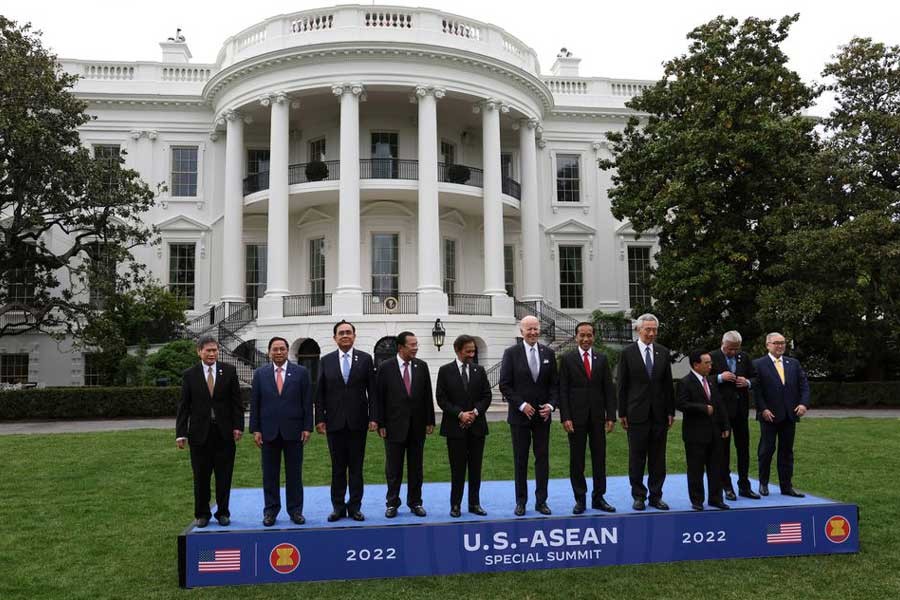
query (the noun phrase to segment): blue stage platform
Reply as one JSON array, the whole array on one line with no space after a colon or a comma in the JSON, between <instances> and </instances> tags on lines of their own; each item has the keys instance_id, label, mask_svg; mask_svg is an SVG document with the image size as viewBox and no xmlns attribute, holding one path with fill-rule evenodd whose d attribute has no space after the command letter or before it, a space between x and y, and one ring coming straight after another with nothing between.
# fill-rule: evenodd
<instances>
[{"instance_id":1,"label":"blue stage platform","mask_svg":"<svg viewBox=\"0 0 900 600\"><path fill-rule=\"evenodd\" d=\"M773 485L774 494L759 500L743 499L729 503L733 510L691 511L684 474L668 475L664 498L672 510L633 511L627 477L609 477L606 499L618 509L615 514L589 509L582 515L572 515L573 498L568 479L550 480L548 503L554 514L547 517L533 511L533 496L524 517L515 517L512 481L486 481L481 488L482 505L489 515L480 517L464 512L461 518L449 517L449 483L428 483L423 487L423 502L429 516L415 517L403 506L395 519L384 518L385 485L366 485L362 510L367 517L364 523L344 518L332 524L326 521L331 509L328 487L305 487L305 526L294 525L283 511L273 528L262 527L262 489L233 489L231 500L231 527L221 527L213 521L204 530L190 527L178 537L180 585L194 587L280 582L451 574L697 560L859 552L857 506L808 495L804 498L781 496Z\"/></svg>"}]
</instances>

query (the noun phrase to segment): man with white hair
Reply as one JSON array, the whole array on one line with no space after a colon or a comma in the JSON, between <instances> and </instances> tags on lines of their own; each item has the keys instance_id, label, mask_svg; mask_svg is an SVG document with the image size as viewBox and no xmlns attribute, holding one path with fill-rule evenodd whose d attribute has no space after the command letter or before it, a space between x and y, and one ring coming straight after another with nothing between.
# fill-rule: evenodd
<instances>
[{"instance_id":1,"label":"man with white hair","mask_svg":"<svg viewBox=\"0 0 900 600\"><path fill-rule=\"evenodd\" d=\"M634 510L646 510L645 502L649 491L649 505L659 510L668 510L669 506L662 500L663 486L666 474L666 453L667 433L674 420L675 401L669 350L655 341L658 333L659 320L650 313L640 316L634 325L639 339L623 349L618 365L617 378L619 418L622 426L627 432L629 451L629 474ZM648 472L647 485L643 483L645 464Z\"/></svg>"}]
</instances>

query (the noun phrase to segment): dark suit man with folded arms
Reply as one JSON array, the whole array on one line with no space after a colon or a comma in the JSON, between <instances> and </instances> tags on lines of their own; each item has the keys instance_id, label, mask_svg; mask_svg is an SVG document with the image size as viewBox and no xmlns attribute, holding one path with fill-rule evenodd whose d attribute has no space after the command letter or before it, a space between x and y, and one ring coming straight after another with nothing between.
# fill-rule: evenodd
<instances>
[{"instance_id":1,"label":"dark suit man with folded arms","mask_svg":"<svg viewBox=\"0 0 900 600\"><path fill-rule=\"evenodd\" d=\"M379 365L376 378L376 417L380 435L385 441L385 473L387 486L385 518L394 518L401 503L399 495L402 482L404 457L408 463L407 504L415 516L425 517L426 513L422 503L423 466L425 437L433 432L435 421L432 387L427 363L416 358L418 344L416 336L410 332L406 331L399 334L396 339L398 351L397 359L388 359Z\"/></svg>"},{"instance_id":2,"label":"dark suit man with folded arms","mask_svg":"<svg viewBox=\"0 0 900 600\"><path fill-rule=\"evenodd\" d=\"M688 488L692 509L699 511L703 509L704 492L703 477L705 470L708 484L708 505L722 510L730 507L722 501L721 466L721 448L729 436L729 425L727 413L723 408L717 386L708 378L712 367L712 357L703 350L696 350L689 353L690 372L680 380L676 404L684 416L682 429L687 465Z\"/></svg>"},{"instance_id":3,"label":"dark suit man with folded arms","mask_svg":"<svg viewBox=\"0 0 900 600\"><path fill-rule=\"evenodd\" d=\"M354 348L356 334L354 325L342 320L334 326L334 340L339 348L321 358L314 401L317 433L326 435L332 463L331 490L332 513L328 517L328 522L335 522L346 515L357 521L366 519L360 509L363 495L363 467L367 432L377 429L374 413L375 372L371 355ZM345 500L349 478L349 501Z\"/></svg>"},{"instance_id":4,"label":"dark suit man with folded arms","mask_svg":"<svg viewBox=\"0 0 900 600\"><path fill-rule=\"evenodd\" d=\"M793 488L793 447L796 424L809 408L810 392L806 374L798 360L784 356L786 346L783 334L774 332L767 335L766 344L768 354L754 361L757 378L753 388L758 420L760 424L760 437L758 449L759 473L759 493L764 496L769 494L768 487L772 458L776 451L777 441L777 468L781 493L788 496L805 497Z\"/></svg>"},{"instance_id":5,"label":"dark suit man with folded arms","mask_svg":"<svg viewBox=\"0 0 900 600\"><path fill-rule=\"evenodd\" d=\"M274 337L268 343L268 352L271 363L256 369L253 375L251 388L250 426L256 444L261 450L264 498L263 524L267 527L274 525L281 508L280 489L281 460L283 455L285 468L285 492L288 515L295 524L305 524L303 513L304 498L302 476L303 447L308 440L313 427L313 413L310 378L307 369L300 365L288 362L288 343L284 338Z\"/></svg>"},{"instance_id":6,"label":"dark suit man with folded arms","mask_svg":"<svg viewBox=\"0 0 900 600\"><path fill-rule=\"evenodd\" d=\"M215 472L216 488L216 519L222 527L230 524L229 500L236 448L235 443L240 440L244 427L244 412L236 370L232 365L218 363L218 342L206 334L198 339L197 350L201 362L185 371L183 377L181 398L177 408L176 425L176 446L182 450L189 443L194 483L194 513L196 527L206 527L211 516L209 503L211 477Z\"/></svg>"},{"instance_id":7,"label":"dark suit man with folded arms","mask_svg":"<svg viewBox=\"0 0 900 600\"><path fill-rule=\"evenodd\" d=\"M649 490L649 505L659 510L669 510L668 505L662 500L663 486L666 474L666 453L667 433L674 420L675 404L669 350L655 341L658 333L658 319L648 312L637 319L635 326L639 339L624 348L619 360L617 375L617 390L620 422L627 432L629 452L629 475L634 510L646 510L645 501ZM647 486L643 482L645 464L648 472Z\"/></svg>"},{"instance_id":8,"label":"dark suit man with folded arms","mask_svg":"<svg viewBox=\"0 0 900 600\"><path fill-rule=\"evenodd\" d=\"M616 418L616 400L607 357L593 350L594 328L592 323L582 322L576 326L576 341L579 347L564 355L559 366L559 396L560 418L568 437L570 452L570 479L575 499L573 514L581 514L586 510L585 450L589 439L593 485L591 508L615 513L615 508L606 502L606 434L613 431Z\"/></svg>"},{"instance_id":9,"label":"dark suit man with folded arms","mask_svg":"<svg viewBox=\"0 0 900 600\"><path fill-rule=\"evenodd\" d=\"M749 478L749 427L748 423L751 383L756 376L752 360L747 353L741 351L742 337L738 331L727 331L722 338L721 348L710 353L713 362L712 373L715 378L724 409L728 415L737 458L738 492L740 496L759 500L759 495L751 490ZM721 446L722 454L720 461L722 484L726 499L732 501L736 500L730 472L730 444L727 440Z\"/></svg>"},{"instance_id":10,"label":"dark suit man with folded arms","mask_svg":"<svg viewBox=\"0 0 900 600\"><path fill-rule=\"evenodd\" d=\"M439 369L436 385L436 401L443 412L440 434L446 438L451 472L450 516L456 518L461 517L461 504L467 469L469 476L468 499L468 512L482 516L487 514L480 504L480 487L483 452L488 429L485 414L491 402L491 387L483 368L472 363L476 350L475 339L467 335L459 335L453 345L457 358Z\"/></svg>"},{"instance_id":11,"label":"dark suit man with folded arms","mask_svg":"<svg viewBox=\"0 0 900 600\"><path fill-rule=\"evenodd\" d=\"M499 388L508 406L508 417L513 447L515 478L516 516L524 516L527 496L528 455L533 441L535 465L535 511L545 515L552 514L547 504L549 471L549 434L552 414L558 403L558 373L555 355L552 349L538 342L540 327L538 319L533 316L527 316L520 321L520 331L524 340L504 350L499 379Z\"/></svg>"}]
</instances>

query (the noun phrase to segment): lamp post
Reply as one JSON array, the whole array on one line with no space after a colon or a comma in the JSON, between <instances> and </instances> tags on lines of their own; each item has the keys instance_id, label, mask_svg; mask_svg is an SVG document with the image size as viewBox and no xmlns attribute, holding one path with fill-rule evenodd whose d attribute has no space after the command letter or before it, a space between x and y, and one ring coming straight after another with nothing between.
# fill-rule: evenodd
<instances>
[{"instance_id":1,"label":"lamp post","mask_svg":"<svg viewBox=\"0 0 900 600\"><path fill-rule=\"evenodd\" d=\"M444 327L441 322L439 317L435 322L434 326L432 330L432 336L434 345L439 352L444 343L445 339L446 331Z\"/></svg>"}]
</instances>

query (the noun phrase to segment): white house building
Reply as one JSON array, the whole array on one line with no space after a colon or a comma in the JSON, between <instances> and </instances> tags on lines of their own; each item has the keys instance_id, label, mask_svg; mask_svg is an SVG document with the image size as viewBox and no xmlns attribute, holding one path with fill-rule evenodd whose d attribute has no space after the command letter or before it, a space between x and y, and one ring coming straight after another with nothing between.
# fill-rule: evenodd
<instances>
[{"instance_id":1,"label":"white house building","mask_svg":"<svg viewBox=\"0 0 900 600\"><path fill-rule=\"evenodd\" d=\"M452 357L452 338L465 332L478 338L478 362L493 366L517 336L517 315L539 311L547 338L558 345L570 337L566 326L596 310L627 311L648 294L644 283L655 239L636 238L629 226L612 218L607 194L611 176L597 167L597 159L608 155L604 132L622 129L631 112L623 104L651 82L581 76L578 58L562 51L546 75L531 47L500 27L432 9L343 5L271 17L226 39L214 64L196 64L182 37L163 42L161 62L61 60L64 69L82 77L74 90L97 118L81 128L82 142L98 151L127 150L126 166L138 171L151 188L165 184L145 221L159 229L162 243L135 253L161 281L188 300L194 334L207 329L219 335L227 358L254 360L254 339L262 351L271 335L289 338L293 358L307 362L332 349L332 324L344 318L356 324L359 349L391 355L390 337L405 329L420 337L420 357L436 366ZM29 380L48 385L96 384L85 356L36 335L0 339L4 376L26 367ZM431 339L437 318L446 330L446 347L438 351Z\"/></svg>"}]
</instances>

